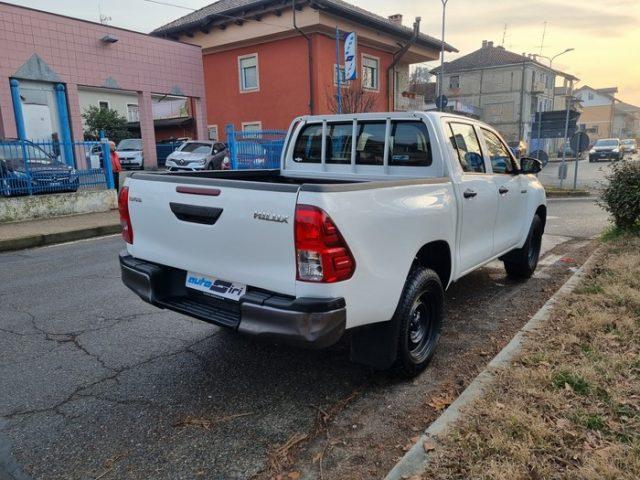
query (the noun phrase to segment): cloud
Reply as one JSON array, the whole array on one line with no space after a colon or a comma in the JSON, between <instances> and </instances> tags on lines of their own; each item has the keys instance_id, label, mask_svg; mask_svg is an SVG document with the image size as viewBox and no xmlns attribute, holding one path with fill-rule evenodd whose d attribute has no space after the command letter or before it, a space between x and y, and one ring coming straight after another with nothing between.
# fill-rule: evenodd
<instances>
[{"instance_id":1,"label":"cloud","mask_svg":"<svg viewBox=\"0 0 640 480\"><path fill-rule=\"evenodd\" d=\"M556 29L568 29L593 35L598 37L623 35L625 29L636 27L638 20L635 8L638 4L638 0L619 0L615 2L615 8L608 2L577 5L568 5L564 2L554 2L547 0L536 0L523 2L495 2L489 3L484 2L466 3L466 8L461 2L456 9L451 9L448 19L449 26L453 31L475 32L486 31L489 24L499 25L508 24L510 28L537 26L546 21Z\"/></svg>"}]
</instances>

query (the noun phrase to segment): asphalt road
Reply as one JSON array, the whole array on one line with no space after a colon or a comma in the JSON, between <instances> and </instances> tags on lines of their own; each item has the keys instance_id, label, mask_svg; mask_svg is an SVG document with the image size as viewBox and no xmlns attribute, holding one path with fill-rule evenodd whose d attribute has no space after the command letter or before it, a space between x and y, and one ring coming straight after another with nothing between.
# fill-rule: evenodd
<instances>
[{"instance_id":1,"label":"asphalt road","mask_svg":"<svg viewBox=\"0 0 640 480\"><path fill-rule=\"evenodd\" d=\"M578 172L577 187L594 191L600 188L605 176L610 169L612 162L608 161L590 162L587 159L579 161ZM539 173L538 177L545 186L549 186L560 187L560 182L558 175L558 170L561 164L560 162L551 162ZM575 165L575 159L567 160L567 177L563 184L563 188L573 188ZM630 160L640 161L640 155L638 154L629 157Z\"/></svg>"},{"instance_id":2,"label":"asphalt road","mask_svg":"<svg viewBox=\"0 0 640 480\"><path fill-rule=\"evenodd\" d=\"M282 461L274 447L297 438L308 442L308 447L288 460L302 471L314 462L304 454L326 448L313 439L329 421L353 434L368 425L379 429L346 443L358 448L381 435L404 435L406 416L396 409L410 406L446 379L460 382L475 371L465 359L457 370L450 366L469 355L481 364L486 356L514 333L576 265L556 261L569 252L585 256L587 241L548 236L547 249L560 242L545 268L555 268L522 285L507 282L500 265L491 265L457 283L448 294L454 328L448 330L433 366L412 384L414 389L349 362L347 345L341 344L326 351L312 352L253 341L214 326L146 305L121 284L116 257L123 244L118 236L0 255L0 478L32 479L219 479L251 477ZM548 232L569 237L592 237L607 218L589 201L550 201ZM326 465L326 478L359 478L340 473L340 458L349 458L357 467L365 462L354 452L333 444ZM378 460L368 470L374 479L391 466L399 452L382 445ZM392 426L381 423L381 411L394 405L394 414L387 419L400 419ZM424 427L425 418L417 416L412 428Z\"/></svg>"}]
</instances>

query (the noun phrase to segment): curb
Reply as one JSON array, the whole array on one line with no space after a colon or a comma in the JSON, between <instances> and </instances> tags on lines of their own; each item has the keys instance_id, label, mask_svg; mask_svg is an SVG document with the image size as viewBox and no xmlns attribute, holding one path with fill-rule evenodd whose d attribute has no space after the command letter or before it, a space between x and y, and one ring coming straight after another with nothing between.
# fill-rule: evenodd
<instances>
[{"instance_id":1,"label":"curb","mask_svg":"<svg viewBox=\"0 0 640 480\"><path fill-rule=\"evenodd\" d=\"M85 228L61 232L46 234L41 234L28 236L5 240L0 240L0 252L25 249L67 242L119 233L121 228L120 224L111 224L102 226Z\"/></svg>"},{"instance_id":2,"label":"curb","mask_svg":"<svg viewBox=\"0 0 640 480\"><path fill-rule=\"evenodd\" d=\"M424 449L424 442L428 440L437 444L435 437L442 434L451 427L460 417L463 409L482 395L484 388L492 382L494 377L493 370L508 367L514 358L520 351L525 338L526 334L538 328L541 324L549 319L553 307L561 297L571 293L582 279L601 249L597 248L585 262L536 313L515 335L507 345L500 351L447 409L428 427L426 431L386 476L384 480L400 480L421 474L424 470L428 461L428 456Z\"/></svg>"},{"instance_id":3,"label":"curb","mask_svg":"<svg viewBox=\"0 0 640 480\"><path fill-rule=\"evenodd\" d=\"M590 192L583 190L574 190L560 191L556 191L550 190L552 191L546 191L546 198L588 198L594 196Z\"/></svg>"}]
</instances>

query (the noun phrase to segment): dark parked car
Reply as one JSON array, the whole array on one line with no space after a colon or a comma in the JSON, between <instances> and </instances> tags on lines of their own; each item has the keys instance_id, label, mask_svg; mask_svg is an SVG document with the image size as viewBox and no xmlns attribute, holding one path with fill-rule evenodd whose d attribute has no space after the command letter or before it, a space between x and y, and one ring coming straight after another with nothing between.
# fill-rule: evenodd
<instances>
[{"instance_id":1,"label":"dark parked car","mask_svg":"<svg viewBox=\"0 0 640 480\"><path fill-rule=\"evenodd\" d=\"M0 195L5 196L25 195L31 193L52 193L77 190L79 186L79 178L75 169L58 160L54 155L48 153L38 146L28 141L13 139L0 139Z\"/></svg>"},{"instance_id":2,"label":"dark parked car","mask_svg":"<svg viewBox=\"0 0 640 480\"><path fill-rule=\"evenodd\" d=\"M570 158L575 157L575 154L572 147L571 146L570 142L566 142L563 147L562 147L558 150L557 155L559 158L563 157L563 153L566 157Z\"/></svg>"},{"instance_id":3,"label":"dark parked car","mask_svg":"<svg viewBox=\"0 0 640 480\"><path fill-rule=\"evenodd\" d=\"M608 139L600 139L596 141L589 153L589 161L592 162L598 161L602 159L618 161L624 159L624 151L621 147L620 140L616 138L612 138Z\"/></svg>"}]
</instances>

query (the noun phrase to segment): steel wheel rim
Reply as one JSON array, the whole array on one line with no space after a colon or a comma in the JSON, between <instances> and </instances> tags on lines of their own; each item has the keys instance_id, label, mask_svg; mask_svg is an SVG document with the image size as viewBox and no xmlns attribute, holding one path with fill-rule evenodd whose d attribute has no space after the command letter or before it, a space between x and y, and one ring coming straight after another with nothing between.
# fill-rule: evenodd
<instances>
[{"instance_id":1,"label":"steel wheel rim","mask_svg":"<svg viewBox=\"0 0 640 480\"><path fill-rule=\"evenodd\" d=\"M409 354L415 363L420 363L428 356L433 340L435 333L435 320L437 313L437 307L429 292L423 292L417 298L413 304L409 314L410 319L407 334L407 341Z\"/></svg>"}]
</instances>

